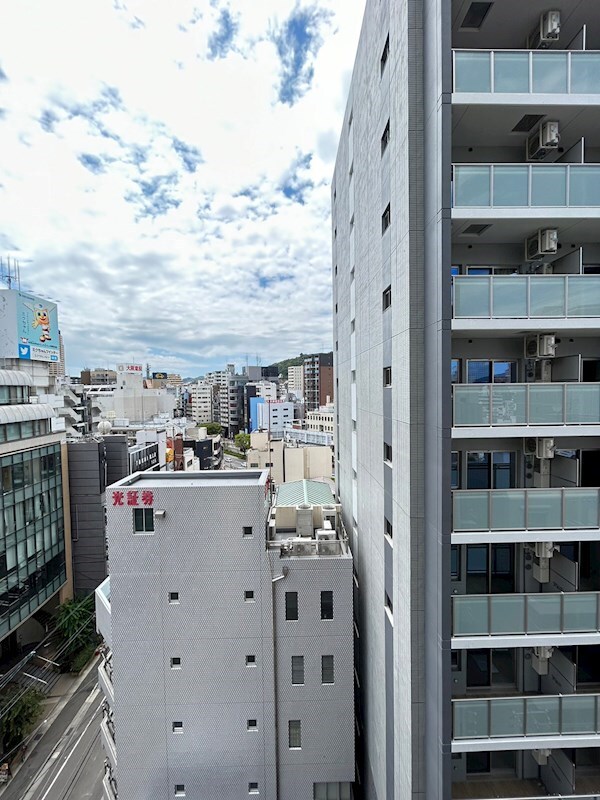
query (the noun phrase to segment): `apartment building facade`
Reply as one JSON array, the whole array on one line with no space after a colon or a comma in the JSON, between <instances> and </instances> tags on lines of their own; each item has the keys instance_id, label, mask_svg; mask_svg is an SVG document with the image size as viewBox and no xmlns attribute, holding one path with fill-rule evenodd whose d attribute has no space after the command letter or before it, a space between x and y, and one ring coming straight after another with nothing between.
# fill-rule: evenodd
<instances>
[{"instance_id":1,"label":"apartment building facade","mask_svg":"<svg viewBox=\"0 0 600 800\"><path fill-rule=\"evenodd\" d=\"M207 381L198 381L189 387L190 397L190 410L192 418L197 425L204 425L213 421L213 384Z\"/></svg>"},{"instance_id":2,"label":"apartment building facade","mask_svg":"<svg viewBox=\"0 0 600 800\"><path fill-rule=\"evenodd\" d=\"M352 560L338 510L326 485L282 488L272 508L267 472L144 473L129 477L108 488L108 534L111 575L96 591L97 625L108 647L98 675L106 699L101 731L108 764L103 786L106 800L167 800L175 797L236 799L247 796L309 800L328 798L349 800L354 771L354 719L352 639Z\"/></svg>"},{"instance_id":3,"label":"apartment building facade","mask_svg":"<svg viewBox=\"0 0 600 800\"><path fill-rule=\"evenodd\" d=\"M332 187L334 346L336 372L337 486L357 571L357 676L360 686L358 749L366 755L359 766L361 788L369 800L448 800L452 798L594 797L600 793L600 728L598 724L599 571L600 345L600 136L600 10L595 2L428 0L404 3L368 0L345 116Z\"/></svg>"},{"instance_id":4,"label":"apartment building facade","mask_svg":"<svg viewBox=\"0 0 600 800\"><path fill-rule=\"evenodd\" d=\"M316 354L306 357L303 365L304 399L306 411L314 410L332 400L334 395L333 370L333 352Z\"/></svg>"}]
</instances>

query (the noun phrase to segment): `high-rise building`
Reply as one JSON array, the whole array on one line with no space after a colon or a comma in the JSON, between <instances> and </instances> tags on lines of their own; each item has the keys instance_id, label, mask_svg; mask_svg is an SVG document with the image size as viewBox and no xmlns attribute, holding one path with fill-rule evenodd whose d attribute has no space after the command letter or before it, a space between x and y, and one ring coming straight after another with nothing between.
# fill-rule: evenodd
<instances>
[{"instance_id":1,"label":"high-rise building","mask_svg":"<svg viewBox=\"0 0 600 800\"><path fill-rule=\"evenodd\" d=\"M304 388L304 365L288 366L288 391L298 396L303 396Z\"/></svg>"},{"instance_id":2,"label":"high-rise building","mask_svg":"<svg viewBox=\"0 0 600 800\"><path fill-rule=\"evenodd\" d=\"M303 368L305 411L312 411L333 400L334 393L333 372L333 352L312 355L305 358Z\"/></svg>"},{"instance_id":3,"label":"high-rise building","mask_svg":"<svg viewBox=\"0 0 600 800\"><path fill-rule=\"evenodd\" d=\"M64 344L62 333L58 331L59 346L58 361L49 363L49 375L53 377L65 377L66 371Z\"/></svg>"},{"instance_id":4,"label":"high-rise building","mask_svg":"<svg viewBox=\"0 0 600 800\"><path fill-rule=\"evenodd\" d=\"M110 576L96 591L97 622L108 648L97 674L106 699L101 734L109 762L104 781L104 799L131 800L167 800L171 798L235 800L252 795L274 800L349 799L354 774L353 601L352 558L332 491L323 483L307 481L280 486L272 508L267 471L252 470L233 473L141 473L112 485L107 491Z\"/></svg>"},{"instance_id":5,"label":"high-rise building","mask_svg":"<svg viewBox=\"0 0 600 800\"><path fill-rule=\"evenodd\" d=\"M334 351L336 355L337 485L357 571L359 720L360 780L367 800L579 796L600 793L599 660L600 292L600 155L600 9L596 1L471 2L467 0L368 0L332 184Z\"/></svg>"},{"instance_id":6,"label":"high-rise building","mask_svg":"<svg viewBox=\"0 0 600 800\"><path fill-rule=\"evenodd\" d=\"M213 421L213 385L205 380L199 381L189 386L190 398L190 410L192 418L197 425L204 425Z\"/></svg>"}]
</instances>

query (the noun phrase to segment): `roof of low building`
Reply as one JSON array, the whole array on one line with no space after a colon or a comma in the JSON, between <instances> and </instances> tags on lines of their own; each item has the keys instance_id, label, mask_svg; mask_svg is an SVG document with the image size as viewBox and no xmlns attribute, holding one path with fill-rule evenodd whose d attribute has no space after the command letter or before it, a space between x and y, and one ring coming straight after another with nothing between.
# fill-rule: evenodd
<instances>
[{"instance_id":1,"label":"roof of low building","mask_svg":"<svg viewBox=\"0 0 600 800\"><path fill-rule=\"evenodd\" d=\"M335 502L332 492L328 485L320 481L308 480L305 479L300 481L294 481L281 484L277 490L275 506L295 506L305 503L318 506L325 505L329 505Z\"/></svg>"}]
</instances>

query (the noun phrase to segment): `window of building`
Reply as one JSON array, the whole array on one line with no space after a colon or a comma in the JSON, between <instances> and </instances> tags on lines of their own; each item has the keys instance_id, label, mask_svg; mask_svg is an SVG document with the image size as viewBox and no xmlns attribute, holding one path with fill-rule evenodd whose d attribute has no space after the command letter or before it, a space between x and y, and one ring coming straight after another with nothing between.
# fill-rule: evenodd
<instances>
[{"instance_id":1,"label":"window of building","mask_svg":"<svg viewBox=\"0 0 600 800\"><path fill-rule=\"evenodd\" d=\"M391 366L383 368L383 383L384 387L390 387L392 382L392 370Z\"/></svg>"},{"instance_id":2,"label":"window of building","mask_svg":"<svg viewBox=\"0 0 600 800\"><path fill-rule=\"evenodd\" d=\"M513 383L517 381L517 361L485 360L467 360L467 383L471 384L476 383Z\"/></svg>"},{"instance_id":3,"label":"window of building","mask_svg":"<svg viewBox=\"0 0 600 800\"><path fill-rule=\"evenodd\" d=\"M389 143L390 137L390 121L388 118L383 134L381 138L381 154L382 156L385 152Z\"/></svg>"},{"instance_id":4,"label":"window of building","mask_svg":"<svg viewBox=\"0 0 600 800\"><path fill-rule=\"evenodd\" d=\"M388 611L389 611L390 615L393 615L393 604L391 599L388 593L386 591L385 593L385 606Z\"/></svg>"},{"instance_id":5,"label":"window of building","mask_svg":"<svg viewBox=\"0 0 600 800\"><path fill-rule=\"evenodd\" d=\"M467 464L466 489L505 489L516 488L516 453L508 451L496 451L494 452L467 452Z\"/></svg>"},{"instance_id":6,"label":"window of building","mask_svg":"<svg viewBox=\"0 0 600 800\"><path fill-rule=\"evenodd\" d=\"M392 463L392 447L389 443L384 443L384 461L390 464Z\"/></svg>"},{"instance_id":7,"label":"window of building","mask_svg":"<svg viewBox=\"0 0 600 800\"><path fill-rule=\"evenodd\" d=\"M248 719L247 722L247 730L250 731L254 731L258 730L258 726L257 721L256 719Z\"/></svg>"},{"instance_id":8,"label":"window of building","mask_svg":"<svg viewBox=\"0 0 600 800\"><path fill-rule=\"evenodd\" d=\"M451 359L451 381L453 384L461 382L460 359Z\"/></svg>"},{"instance_id":9,"label":"window of building","mask_svg":"<svg viewBox=\"0 0 600 800\"><path fill-rule=\"evenodd\" d=\"M385 42L380 61L380 73L382 76L389 57L390 44L389 39L389 33Z\"/></svg>"},{"instance_id":10,"label":"window of building","mask_svg":"<svg viewBox=\"0 0 600 800\"><path fill-rule=\"evenodd\" d=\"M451 667L452 671L460 671L461 667L461 660L460 656L462 651L456 650L451 650Z\"/></svg>"},{"instance_id":11,"label":"window of building","mask_svg":"<svg viewBox=\"0 0 600 800\"><path fill-rule=\"evenodd\" d=\"M321 680L322 684L334 684L334 655L322 655L321 660Z\"/></svg>"},{"instance_id":12,"label":"window of building","mask_svg":"<svg viewBox=\"0 0 600 800\"><path fill-rule=\"evenodd\" d=\"M460 489L460 458L458 452L451 452L451 489Z\"/></svg>"},{"instance_id":13,"label":"window of building","mask_svg":"<svg viewBox=\"0 0 600 800\"><path fill-rule=\"evenodd\" d=\"M460 550L458 545L451 545L451 580L460 580Z\"/></svg>"},{"instance_id":14,"label":"window of building","mask_svg":"<svg viewBox=\"0 0 600 800\"><path fill-rule=\"evenodd\" d=\"M514 592L515 579L514 560L514 544L478 544L476 545L467 545L466 566L466 594L472 594L507 593Z\"/></svg>"},{"instance_id":15,"label":"window of building","mask_svg":"<svg viewBox=\"0 0 600 800\"><path fill-rule=\"evenodd\" d=\"M286 620L298 620L298 593L294 591L290 591L285 593L285 616Z\"/></svg>"},{"instance_id":16,"label":"window of building","mask_svg":"<svg viewBox=\"0 0 600 800\"><path fill-rule=\"evenodd\" d=\"M173 733L183 733L183 722L181 721L173 721L172 725L172 729Z\"/></svg>"},{"instance_id":17,"label":"window of building","mask_svg":"<svg viewBox=\"0 0 600 800\"><path fill-rule=\"evenodd\" d=\"M254 602L254 591L252 590L245 590L244 593L244 598L245 602Z\"/></svg>"},{"instance_id":18,"label":"window of building","mask_svg":"<svg viewBox=\"0 0 600 800\"><path fill-rule=\"evenodd\" d=\"M292 676L292 685L304 685L304 656L292 656L291 660Z\"/></svg>"},{"instance_id":19,"label":"window of building","mask_svg":"<svg viewBox=\"0 0 600 800\"><path fill-rule=\"evenodd\" d=\"M154 508L136 508L133 510L134 530L135 533L150 533L154 532Z\"/></svg>"},{"instance_id":20,"label":"window of building","mask_svg":"<svg viewBox=\"0 0 600 800\"><path fill-rule=\"evenodd\" d=\"M243 529L243 536L246 537L252 537L253 535L253 528L250 526L244 526Z\"/></svg>"},{"instance_id":21,"label":"window of building","mask_svg":"<svg viewBox=\"0 0 600 800\"><path fill-rule=\"evenodd\" d=\"M256 656L252 654L250 655L246 655L246 666L252 666L250 667L256 666Z\"/></svg>"},{"instance_id":22,"label":"window of building","mask_svg":"<svg viewBox=\"0 0 600 800\"><path fill-rule=\"evenodd\" d=\"M289 720L288 727L289 749L300 749L302 745L301 742L301 720Z\"/></svg>"},{"instance_id":23,"label":"window of building","mask_svg":"<svg viewBox=\"0 0 600 800\"><path fill-rule=\"evenodd\" d=\"M248 785L248 793L251 794L255 795L259 794L259 786L257 782L249 782Z\"/></svg>"},{"instance_id":24,"label":"window of building","mask_svg":"<svg viewBox=\"0 0 600 800\"><path fill-rule=\"evenodd\" d=\"M183 784L175 784L174 791L175 796L178 797L184 797L186 796L185 785Z\"/></svg>"},{"instance_id":25,"label":"window of building","mask_svg":"<svg viewBox=\"0 0 600 800\"><path fill-rule=\"evenodd\" d=\"M170 662L171 669L181 669L181 657L171 657Z\"/></svg>"},{"instance_id":26,"label":"window of building","mask_svg":"<svg viewBox=\"0 0 600 800\"><path fill-rule=\"evenodd\" d=\"M392 301L391 290L391 285L384 290L382 295L383 305L383 311L387 310L391 305Z\"/></svg>"},{"instance_id":27,"label":"window of building","mask_svg":"<svg viewBox=\"0 0 600 800\"><path fill-rule=\"evenodd\" d=\"M393 539L393 527L391 522L386 518L385 519L385 523L384 532L387 537L391 540Z\"/></svg>"},{"instance_id":28,"label":"window of building","mask_svg":"<svg viewBox=\"0 0 600 800\"><path fill-rule=\"evenodd\" d=\"M333 619L333 591L326 590L321 592L321 619L325 620L329 620Z\"/></svg>"},{"instance_id":29,"label":"window of building","mask_svg":"<svg viewBox=\"0 0 600 800\"><path fill-rule=\"evenodd\" d=\"M382 215L381 221L382 234L384 234L390 226L391 222L391 211L390 204L388 204Z\"/></svg>"},{"instance_id":30,"label":"window of building","mask_svg":"<svg viewBox=\"0 0 600 800\"><path fill-rule=\"evenodd\" d=\"M169 603L172 604L177 604L180 602L179 597L179 592L169 592Z\"/></svg>"},{"instance_id":31,"label":"window of building","mask_svg":"<svg viewBox=\"0 0 600 800\"><path fill-rule=\"evenodd\" d=\"M350 782L346 782L334 783L336 782L319 782L313 784L313 800L351 800ZM357 770L357 781L359 776Z\"/></svg>"}]
</instances>

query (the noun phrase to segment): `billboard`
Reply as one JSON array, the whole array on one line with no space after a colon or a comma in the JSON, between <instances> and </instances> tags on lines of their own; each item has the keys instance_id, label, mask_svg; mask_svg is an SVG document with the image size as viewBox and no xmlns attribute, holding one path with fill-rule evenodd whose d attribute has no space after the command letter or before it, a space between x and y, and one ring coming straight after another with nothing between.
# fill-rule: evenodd
<instances>
[{"instance_id":1,"label":"billboard","mask_svg":"<svg viewBox=\"0 0 600 800\"><path fill-rule=\"evenodd\" d=\"M0 291L0 357L39 361L54 362L59 361L59 330L56 304L35 295L13 289Z\"/></svg>"},{"instance_id":2,"label":"billboard","mask_svg":"<svg viewBox=\"0 0 600 800\"><path fill-rule=\"evenodd\" d=\"M157 380L168 380L168 374L165 372L153 372L152 375L152 379Z\"/></svg>"}]
</instances>

